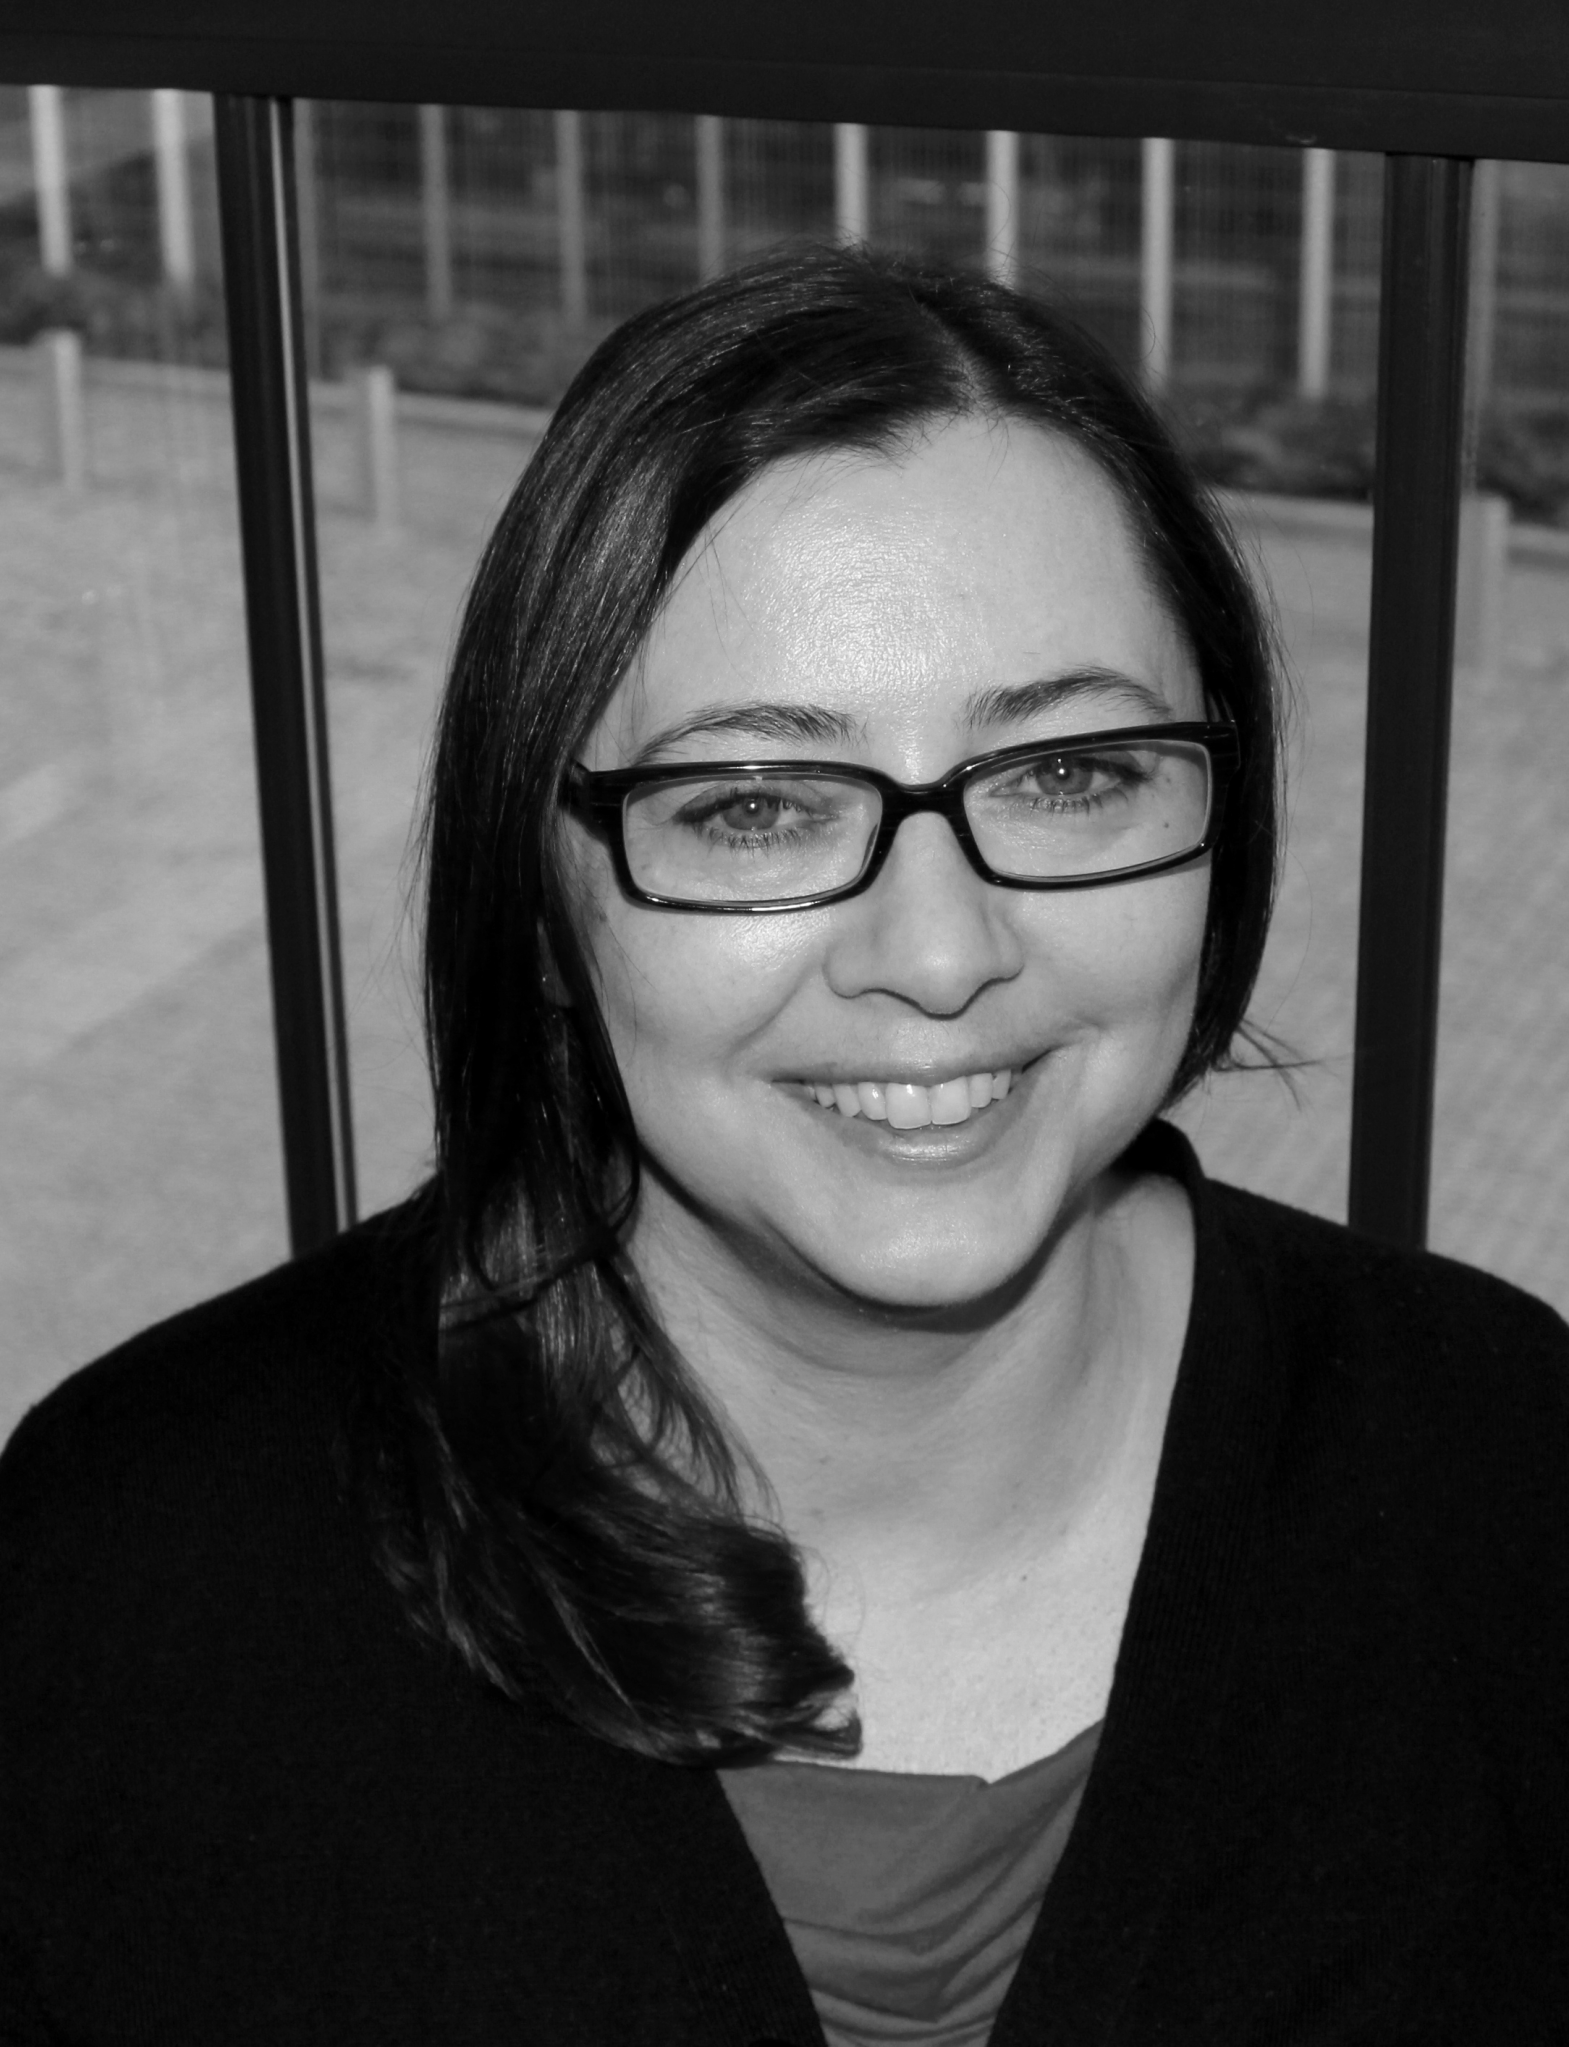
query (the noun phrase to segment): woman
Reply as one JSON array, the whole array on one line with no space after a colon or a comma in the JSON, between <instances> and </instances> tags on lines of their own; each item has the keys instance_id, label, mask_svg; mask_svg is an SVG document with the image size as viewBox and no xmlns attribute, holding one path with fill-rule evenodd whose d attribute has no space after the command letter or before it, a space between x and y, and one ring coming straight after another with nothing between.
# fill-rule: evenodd
<instances>
[{"instance_id":1,"label":"woman","mask_svg":"<svg viewBox=\"0 0 1569 2047\"><path fill-rule=\"evenodd\" d=\"M1561 2021L1569 1945L1564 1708L1566 1333L1552 1313L1499 1283L1210 1184L1159 1111L1232 1053L1264 939L1276 852L1275 717L1266 635L1227 538L1142 401L1075 330L998 286L842 254L775 260L629 322L569 391L478 569L439 726L428 821L428 1001L439 1167L422 1196L317 1255L151 1333L69 1383L23 1425L5 1458L5 2039L735 2043L1548 2040Z\"/></svg>"}]
</instances>

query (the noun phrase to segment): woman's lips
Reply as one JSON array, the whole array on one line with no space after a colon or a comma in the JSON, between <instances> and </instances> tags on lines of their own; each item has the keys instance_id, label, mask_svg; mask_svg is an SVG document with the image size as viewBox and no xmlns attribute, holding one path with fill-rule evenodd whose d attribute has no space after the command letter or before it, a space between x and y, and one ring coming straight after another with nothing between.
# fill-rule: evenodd
<instances>
[{"instance_id":1,"label":"woman's lips","mask_svg":"<svg viewBox=\"0 0 1569 2047\"><path fill-rule=\"evenodd\" d=\"M953 1073L939 1080L859 1081L819 1079L792 1083L788 1088L809 1112L827 1118L827 1125L864 1141L911 1145L914 1155L981 1134L988 1129L1000 1130L1015 1119L1001 1107L1010 1100L1017 1105L1020 1087L1050 1055L1044 1052L992 1068Z\"/></svg>"},{"instance_id":2,"label":"woman's lips","mask_svg":"<svg viewBox=\"0 0 1569 2047\"><path fill-rule=\"evenodd\" d=\"M894 1129L905 1130L961 1124L1008 1094L1013 1079L1011 1068L975 1071L930 1084L891 1081L825 1082L806 1083L820 1107L850 1119L864 1115L870 1122L886 1121Z\"/></svg>"}]
</instances>

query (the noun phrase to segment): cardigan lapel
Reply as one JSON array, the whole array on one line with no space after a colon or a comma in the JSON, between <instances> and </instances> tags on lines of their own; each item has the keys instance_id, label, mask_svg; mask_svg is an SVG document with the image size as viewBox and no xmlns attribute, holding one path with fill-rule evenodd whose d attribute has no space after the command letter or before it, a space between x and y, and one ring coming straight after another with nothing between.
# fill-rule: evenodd
<instances>
[{"instance_id":1,"label":"cardigan lapel","mask_svg":"<svg viewBox=\"0 0 1569 2047\"><path fill-rule=\"evenodd\" d=\"M1196 1247L1193 1297L1140 1566L1135 1579L1100 1744L1077 1821L992 2034L991 2047L1036 2047L1046 2039L1121 2041L1146 1957L1183 1889L1184 1876L1245 1797L1216 1765L1246 1636L1248 1535L1271 1465L1282 1405L1265 1278L1224 1230L1195 1155L1180 1132L1157 1124L1138 1142L1136 1163L1183 1180L1194 1208Z\"/></svg>"},{"instance_id":2,"label":"cardigan lapel","mask_svg":"<svg viewBox=\"0 0 1569 2047\"><path fill-rule=\"evenodd\" d=\"M658 1905L671 1948L675 1949L717 2047L825 2047L809 1990L763 1877L714 1770L683 1768L628 1758L612 1791L614 1825Z\"/></svg>"}]
</instances>

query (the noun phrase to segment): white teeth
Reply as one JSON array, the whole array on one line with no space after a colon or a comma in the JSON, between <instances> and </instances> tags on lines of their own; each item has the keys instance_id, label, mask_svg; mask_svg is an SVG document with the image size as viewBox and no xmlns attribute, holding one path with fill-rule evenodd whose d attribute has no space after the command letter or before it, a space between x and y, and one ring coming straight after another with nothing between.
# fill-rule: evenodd
<instances>
[{"instance_id":1,"label":"white teeth","mask_svg":"<svg viewBox=\"0 0 1569 2047\"><path fill-rule=\"evenodd\" d=\"M972 1112L968 1079L961 1078L939 1084L930 1090L931 1118L934 1125L958 1124L968 1120Z\"/></svg>"},{"instance_id":2,"label":"white teeth","mask_svg":"<svg viewBox=\"0 0 1569 2047\"><path fill-rule=\"evenodd\" d=\"M918 1084L891 1083L887 1085L885 1091L890 1126L899 1129L910 1129L928 1126L932 1121L931 1090Z\"/></svg>"},{"instance_id":3,"label":"white teeth","mask_svg":"<svg viewBox=\"0 0 1569 2047\"><path fill-rule=\"evenodd\" d=\"M1013 1073L1006 1069L994 1073L978 1072L930 1086L910 1083L807 1083L818 1104L825 1108L834 1108L848 1119L862 1114L870 1121L888 1121L893 1128L906 1129L960 1124L968 1120L971 1114L1008 1095Z\"/></svg>"}]
</instances>

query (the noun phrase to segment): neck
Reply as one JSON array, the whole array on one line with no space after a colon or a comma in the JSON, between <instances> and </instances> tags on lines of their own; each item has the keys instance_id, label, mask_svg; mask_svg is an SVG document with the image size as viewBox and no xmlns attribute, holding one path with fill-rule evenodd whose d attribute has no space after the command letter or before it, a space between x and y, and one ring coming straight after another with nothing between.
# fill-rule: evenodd
<instances>
[{"instance_id":1,"label":"neck","mask_svg":"<svg viewBox=\"0 0 1569 2047\"><path fill-rule=\"evenodd\" d=\"M1165 1407L1158 1381L1171 1345L1152 1340L1152 1330L1168 1330L1174 1291L1186 1309L1184 1245L1162 1256L1163 1230L1150 1228L1150 1188L1106 1174L1009 1297L939 1314L903 1315L824 1292L772 1270L756 1246L733 1246L653 1190L634 1235L633 1254L667 1330L755 1472L751 1509L776 1524L834 1579L930 1591L963 1586L1083 1532L1150 1414Z\"/></svg>"}]
</instances>

